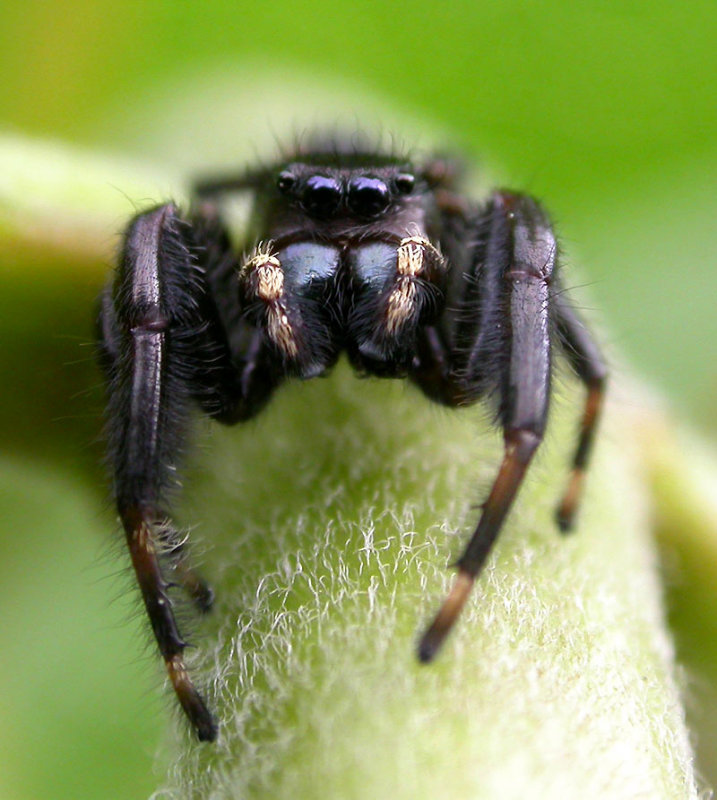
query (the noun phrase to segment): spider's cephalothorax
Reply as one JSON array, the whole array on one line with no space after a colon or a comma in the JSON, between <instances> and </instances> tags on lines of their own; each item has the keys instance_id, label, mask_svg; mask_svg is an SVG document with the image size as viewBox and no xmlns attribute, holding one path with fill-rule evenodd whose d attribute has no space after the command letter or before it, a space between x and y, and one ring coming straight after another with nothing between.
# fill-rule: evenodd
<instances>
[{"instance_id":1,"label":"spider's cephalothorax","mask_svg":"<svg viewBox=\"0 0 717 800\"><path fill-rule=\"evenodd\" d=\"M184 560L181 544L171 525L167 502L192 405L225 424L255 416L285 377L316 377L332 367L343 350L361 373L408 378L434 400L454 407L490 394L497 399L506 452L476 528L458 564L458 576L448 598L419 643L419 659L431 660L457 617L503 523L545 429L550 386L552 338L556 338L588 392L568 488L557 512L561 530L571 527L602 398L606 370L598 349L576 316L558 282L556 241L547 217L535 199L501 190L479 203L460 195L460 170L440 158L421 164L393 156L333 144L242 175L196 183L194 207L182 212L171 202L138 214L129 225L114 282L101 299L100 353L109 388L108 427L117 504L143 600L177 697L201 740L213 740L218 732L215 721L184 667L183 652L186 645L177 627L166 575L182 585L202 610L210 608L213 594ZM254 200L244 256L232 247L221 213L225 196L247 192Z\"/></svg>"}]
</instances>

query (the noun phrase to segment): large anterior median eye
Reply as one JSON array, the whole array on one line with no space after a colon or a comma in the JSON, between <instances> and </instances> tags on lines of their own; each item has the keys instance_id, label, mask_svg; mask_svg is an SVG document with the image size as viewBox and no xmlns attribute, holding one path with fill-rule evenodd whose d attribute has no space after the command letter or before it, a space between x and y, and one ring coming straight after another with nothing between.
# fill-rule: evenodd
<instances>
[{"instance_id":1,"label":"large anterior median eye","mask_svg":"<svg viewBox=\"0 0 717 800\"><path fill-rule=\"evenodd\" d=\"M379 215L388 207L390 200L390 193L386 184L380 179L363 176L352 178L349 184L348 193L348 206L356 215L370 217Z\"/></svg>"},{"instance_id":2,"label":"large anterior median eye","mask_svg":"<svg viewBox=\"0 0 717 800\"><path fill-rule=\"evenodd\" d=\"M306 211L313 216L324 217L331 216L337 209L341 201L341 185L336 179L324 176L313 175L305 183L302 195L302 204Z\"/></svg>"}]
</instances>

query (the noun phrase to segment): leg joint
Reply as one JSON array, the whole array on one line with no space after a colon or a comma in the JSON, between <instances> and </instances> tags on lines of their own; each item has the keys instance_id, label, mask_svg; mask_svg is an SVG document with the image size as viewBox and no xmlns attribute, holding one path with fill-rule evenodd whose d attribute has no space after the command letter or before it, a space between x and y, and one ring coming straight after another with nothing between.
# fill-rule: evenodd
<instances>
[{"instance_id":1,"label":"leg joint","mask_svg":"<svg viewBox=\"0 0 717 800\"><path fill-rule=\"evenodd\" d=\"M528 463L543 439L542 434L529 429L508 429L505 434L506 447L514 452L516 459L522 463Z\"/></svg>"}]
</instances>

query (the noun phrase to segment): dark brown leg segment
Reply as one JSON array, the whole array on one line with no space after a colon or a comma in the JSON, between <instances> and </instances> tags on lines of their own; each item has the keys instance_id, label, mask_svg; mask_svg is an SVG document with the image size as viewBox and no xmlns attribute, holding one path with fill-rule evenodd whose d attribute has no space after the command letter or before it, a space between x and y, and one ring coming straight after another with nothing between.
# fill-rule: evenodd
<instances>
[{"instance_id":1,"label":"dark brown leg segment","mask_svg":"<svg viewBox=\"0 0 717 800\"><path fill-rule=\"evenodd\" d=\"M527 430L510 433L506 441L506 450L498 475L491 491L478 525L464 553L458 561L458 574L452 588L433 622L419 643L419 659L423 662L431 661L456 620L468 597L474 582L486 560L521 484L529 463L540 441L539 437Z\"/></svg>"},{"instance_id":2,"label":"dark brown leg segment","mask_svg":"<svg viewBox=\"0 0 717 800\"><path fill-rule=\"evenodd\" d=\"M158 558L152 512L134 507L121 510L122 518L132 562L148 616L172 685L181 706L193 726L200 741L213 741L217 734L217 726L203 699L187 673L182 654L186 644L179 633L170 599L167 593L168 585L163 577Z\"/></svg>"},{"instance_id":3,"label":"dark brown leg segment","mask_svg":"<svg viewBox=\"0 0 717 800\"><path fill-rule=\"evenodd\" d=\"M584 476L603 402L607 371L605 363L598 347L590 333L579 320L562 292L555 299L558 327L565 352L574 370L587 388L587 396L581 424L578 442L566 491L559 505L556 516L560 531L569 532L572 528L581 495Z\"/></svg>"}]
</instances>

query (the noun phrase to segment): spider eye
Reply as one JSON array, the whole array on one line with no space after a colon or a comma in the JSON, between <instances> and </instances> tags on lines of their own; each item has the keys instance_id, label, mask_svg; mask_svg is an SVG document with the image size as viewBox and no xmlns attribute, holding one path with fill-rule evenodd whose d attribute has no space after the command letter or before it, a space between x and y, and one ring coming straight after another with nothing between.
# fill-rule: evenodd
<instances>
[{"instance_id":1,"label":"spider eye","mask_svg":"<svg viewBox=\"0 0 717 800\"><path fill-rule=\"evenodd\" d=\"M413 190L415 183L415 179L414 175L407 173L402 173L397 176L395 180L396 188L403 194L408 194Z\"/></svg>"},{"instance_id":2,"label":"spider eye","mask_svg":"<svg viewBox=\"0 0 717 800\"><path fill-rule=\"evenodd\" d=\"M349 184L348 195L348 204L351 210L357 215L370 217L380 214L388 207L390 200L390 193L386 184L379 179L362 176L352 179Z\"/></svg>"},{"instance_id":3,"label":"spider eye","mask_svg":"<svg viewBox=\"0 0 717 800\"><path fill-rule=\"evenodd\" d=\"M294 185L297 182L295 177L290 171L282 171L277 178L277 187L282 194L286 194Z\"/></svg>"},{"instance_id":4,"label":"spider eye","mask_svg":"<svg viewBox=\"0 0 717 800\"><path fill-rule=\"evenodd\" d=\"M321 217L329 216L335 212L341 201L341 186L336 179L318 175L314 175L306 181L302 197L303 206L310 214Z\"/></svg>"}]
</instances>

